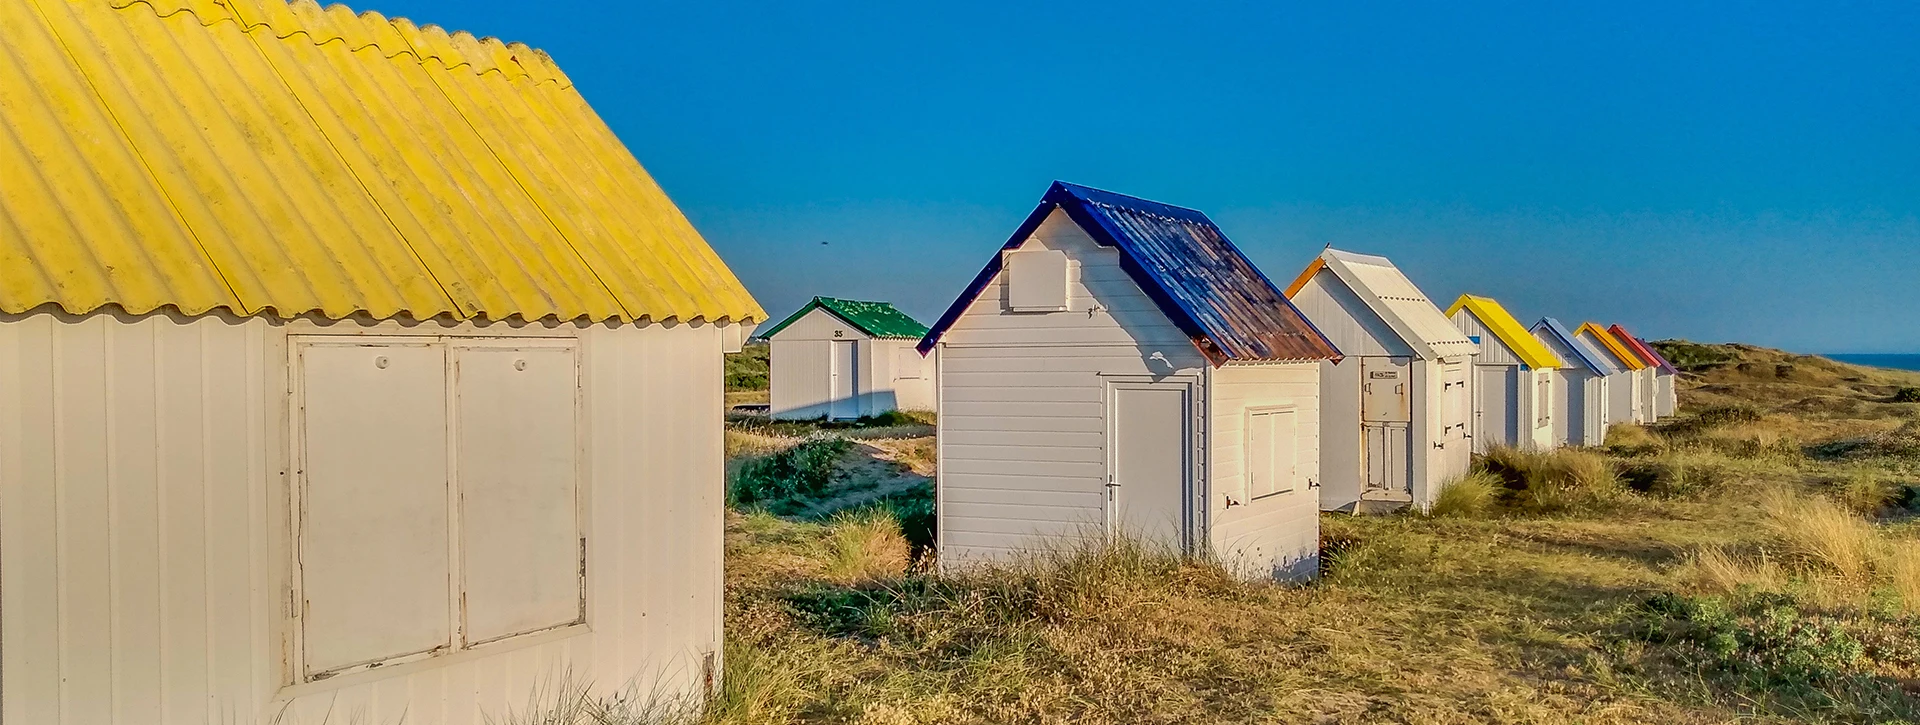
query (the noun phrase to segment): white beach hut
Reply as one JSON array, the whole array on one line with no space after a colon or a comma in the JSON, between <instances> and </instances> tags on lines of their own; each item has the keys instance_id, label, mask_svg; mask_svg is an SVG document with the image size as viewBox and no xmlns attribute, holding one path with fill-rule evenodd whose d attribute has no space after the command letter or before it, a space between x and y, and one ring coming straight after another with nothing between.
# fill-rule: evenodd
<instances>
[{"instance_id":1,"label":"white beach hut","mask_svg":"<svg viewBox=\"0 0 1920 725\"><path fill-rule=\"evenodd\" d=\"M928 328L888 303L817 297L764 334L770 345L770 416L783 419L853 419L898 410L934 410L933 360L914 349Z\"/></svg>"},{"instance_id":2,"label":"white beach hut","mask_svg":"<svg viewBox=\"0 0 1920 725\"><path fill-rule=\"evenodd\" d=\"M1608 328L1611 334L1637 356L1647 366L1642 370L1643 380L1643 413L1650 420L1655 421L1673 414L1677 408L1677 381L1678 371L1652 346L1626 330L1623 326L1616 324Z\"/></svg>"},{"instance_id":3,"label":"white beach hut","mask_svg":"<svg viewBox=\"0 0 1920 725\"><path fill-rule=\"evenodd\" d=\"M921 351L938 351L939 442L938 543L942 565L954 566L1055 545L1063 538L1120 532L1174 549L1215 555L1249 577L1299 578L1317 571L1319 362L1338 354L1201 212L1058 182L922 340Z\"/></svg>"},{"instance_id":4,"label":"white beach hut","mask_svg":"<svg viewBox=\"0 0 1920 725\"><path fill-rule=\"evenodd\" d=\"M1452 324L1438 307L1386 258L1328 249L1310 263L1287 290L1287 297L1346 357L1343 361L1322 363L1322 508L1328 510L1358 510L1375 505L1428 507L1444 484L1466 472L1470 464L1471 363L1478 346Z\"/></svg>"},{"instance_id":5,"label":"white beach hut","mask_svg":"<svg viewBox=\"0 0 1920 725\"><path fill-rule=\"evenodd\" d=\"M0 351L0 722L113 724L490 722L565 684L598 693L696 699L715 685L722 648L722 352L765 316L710 248L543 53L314 4L261 0L157 3L74 0L0 3Z\"/></svg>"},{"instance_id":6,"label":"white beach hut","mask_svg":"<svg viewBox=\"0 0 1920 725\"><path fill-rule=\"evenodd\" d=\"M1607 420L1608 424L1650 422L1649 408L1646 404L1651 396L1643 390L1650 379L1639 372L1647 366L1606 329L1592 322L1585 322L1576 331L1576 338L1585 341L1593 347L1604 352L1617 371L1608 377L1607 390L1609 398Z\"/></svg>"},{"instance_id":7,"label":"white beach hut","mask_svg":"<svg viewBox=\"0 0 1920 725\"><path fill-rule=\"evenodd\" d=\"M1608 423L1608 381L1622 369L1588 339L1578 337L1554 318L1544 317L1531 328L1533 336L1552 351L1565 364L1554 371L1556 376L1553 400L1553 433L1556 443L1577 446L1598 446L1603 444Z\"/></svg>"},{"instance_id":8,"label":"white beach hut","mask_svg":"<svg viewBox=\"0 0 1920 725\"><path fill-rule=\"evenodd\" d=\"M1554 413L1556 371L1563 363L1494 299L1464 294L1446 311L1450 320L1480 347L1475 357L1473 447L1477 453L1498 445L1544 450L1556 447Z\"/></svg>"}]
</instances>

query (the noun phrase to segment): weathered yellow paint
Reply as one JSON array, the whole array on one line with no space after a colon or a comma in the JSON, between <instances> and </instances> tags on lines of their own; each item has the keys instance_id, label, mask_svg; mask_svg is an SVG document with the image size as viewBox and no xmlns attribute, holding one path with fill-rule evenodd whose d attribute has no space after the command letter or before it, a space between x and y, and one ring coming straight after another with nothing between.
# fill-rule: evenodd
<instances>
[{"instance_id":1,"label":"weathered yellow paint","mask_svg":"<svg viewBox=\"0 0 1920 725\"><path fill-rule=\"evenodd\" d=\"M242 314L481 318L757 321L766 316L722 261L545 54L532 48L297 0L0 0L0 175L0 311L18 312L49 304L77 314L112 305L140 314L167 305L193 315L221 307Z\"/></svg>"},{"instance_id":2,"label":"weathered yellow paint","mask_svg":"<svg viewBox=\"0 0 1920 725\"><path fill-rule=\"evenodd\" d=\"M1472 313L1528 366L1537 369L1552 369L1562 367L1563 363L1494 299L1467 294L1463 294L1445 311L1449 319L1464 308Z\"/></svg>"},{"instance_id":3,"label":"weathered yellow paint","mask_svg":"<svg viewBox=\"0 0 1920 725\"><path fill-rule=\"evenodd\" d=\"M1607 330L1596 323L1586 321L1576 333L1583 332L1590 334L1604 346L1610 354L1618 360L1630 370L1640 370L1648 366L1630 351Z\"/></svg>"}]
</instances>

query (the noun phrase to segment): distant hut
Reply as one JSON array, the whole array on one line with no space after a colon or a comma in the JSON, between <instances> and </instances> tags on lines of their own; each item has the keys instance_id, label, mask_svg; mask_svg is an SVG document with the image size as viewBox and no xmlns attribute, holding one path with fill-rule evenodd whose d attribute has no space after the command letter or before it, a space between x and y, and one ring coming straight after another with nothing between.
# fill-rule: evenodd
<instances>
[{"instance_id":1,"label":"distant hut","mask_svg":"<svg viewBox=\"0 0 1920 725\"><path fill-rule=\"evenodd\" d=\"M1608 423L1608 380L1624 370L1591 341L1577 336L1552 317L1544 317L1531 328L1533 336L1555 353L1564 364L1553 372L1556 377L1553 400L1553 435L1556 443L1577 446L1598 446L1603 444Z\"/></svg>"},{"instance_id":2,"label":"distant hut","mask_svg":"<svg viewBox=\"0 0 1920 725\"><path fill-rule=\"evenodd\" d=\"M1651 345L1633 335L1620 325L1614 324L1608 330L1631 349L1649 367L1643 373L1651 378L1652 384L1646 387L1645 393L1650 399L1649 420L1655 420L1672 415L1677 407L1677 392L1676 388L1677 370Z\"/></svg>"},{"instance_id":3,"label":"distant hut","mask_svg":"<svg viewBox=\"0 0 1920 725\"><path fill-rule=\"evenodd\" d=\"M1478 346L1448 320L1444 313L1386 258L1328 249L1310 263L1287 290L1288 299L1347 356L1343 361L1322 363L1322 508L1328 510L1358 510L1372 505L1429 507L1444 484L1466 472L1470 464L1471 365Z\"/></svg>"},{"instance_id":4,"label":"distant hut","mask_svg":"<svg viewBox=\"0 0 1920 725\"><path fill-rule=\"evenodd\" d=\"M899 410L934 410L933 360L914 349L928 328L888 303L817 297L765 333L770 345L770 415L784 419L852 419Z\"/></svg>"},{"instance_id":5,"label":"distant hut","mask_svg":"<svg viewBox=\"0 0 1920 725\"><path fill-rule=\"evenodd\" d=\"M1475 356L1473 446L1477 453L1496 445L1545 450L1559 445L1554 435L1554 384L1562 361L1492 298L1463 294L1446 312L1450 320L1480 346Z\"/></svg>"},{"instance_id":6,"label":"distant hut","mask_svg":"<svg viewBox=\"0 0 1920 725\"><path fill-rule=\"evenodd\" d=\"M1592 322L1586 322L1576 330L1576 337L1605 352L1619 371L1608 377L1608 423L1648 423L1648 408L1642 404L1646 399L1643 387L1649 380L1639 372L1647 367L1645 363L1607 330Z\"/></svg>"},{"instance_id":7,"label":"distant hut","mask_svg":"<svg viewBox=\"0 0 1920 725\"><path fill-rule=\"evenodd\" d=\"M1202 212L1057 181L920 343L921 352L938 352L939 445L938 534L942 565L962 565L1053 545L1065 537L1126 533L1170 550L1210 553L1250 577L1300 578L1316 572L1318 549L1319 362L1339 355Z\"/></svg>"},{"instance_id":8,"label":"distant hut","mask_svg":"<svg viewBox=\"0 0 1920 725\"><path fill-rule=\"evenodd\" d=\"M723 501L722 354L765 316L726 266L543 52L303 1L158 2L0 2L0 398L0 719L12 725L511 721L533 698L584 695L699 702L722 672Z\"/></svg>"}]
</instances>

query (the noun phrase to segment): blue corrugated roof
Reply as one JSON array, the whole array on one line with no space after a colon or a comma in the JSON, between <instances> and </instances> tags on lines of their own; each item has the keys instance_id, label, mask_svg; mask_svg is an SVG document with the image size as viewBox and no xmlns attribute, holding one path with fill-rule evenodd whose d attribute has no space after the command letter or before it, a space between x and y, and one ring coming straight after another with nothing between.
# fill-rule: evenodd
<instances>
[{"instance_id":1,"label":"blue corrugated roof","mask_svg":"<svg viewBox=\"0 0 1920 725\"><path fill-rule=\"evenodd\" d=\"M1223 234L1215 223L1198 211L1057 181L1053 183L1036 209L1002 247L1002 251L1018 248L1055 208L1062 209L1099 244L1119 249L1122 267L1174 323L1186 331L1211 362L1337 359L1341 354ZM1001 255L996 255L920 342L920 349L927 352L1000 270Z\"/></svg>"},{"instance_id":2,"label":"blue corrugated roof","mask_svg":"<svg viewBox=\"0 0 1920 725\"><path fill-rule=\"evenodd\" d=\"M1534 326L1535 330L1545 328L1565 347L1573 352L1580 362L1596 374L1604 376L1619 372L1618 368L1609 362L1605 355L1595 348L1588 342L1579 338L1560 323L1556 318L1544 317Z\"/></svg>"}]
</instances>

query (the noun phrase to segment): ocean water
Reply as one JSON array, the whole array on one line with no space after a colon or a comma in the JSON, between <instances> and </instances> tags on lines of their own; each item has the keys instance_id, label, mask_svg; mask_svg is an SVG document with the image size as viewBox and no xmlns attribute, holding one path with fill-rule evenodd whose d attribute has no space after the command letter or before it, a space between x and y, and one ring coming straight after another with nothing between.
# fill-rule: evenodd
<instances>
[{"instance_id":1,"label":"ocean water","mask_svg":"<svg viewBox=\"0 0 1920 725\"><path fill-rule=\"evenodd\" d=\"M1920 371L1920 354L1828 354L1824 356L1838 361L1860 365L1899 369Z\"/></svg>"}]
</instances>

